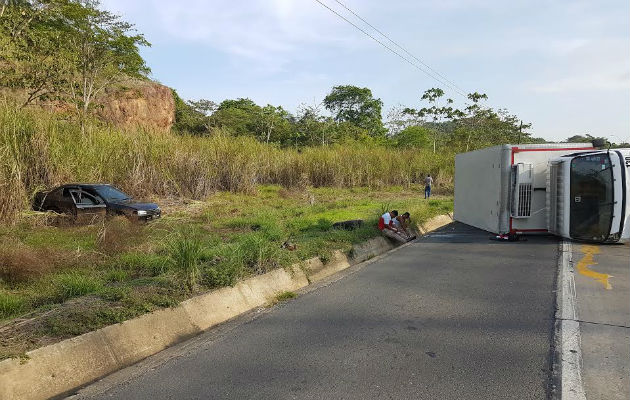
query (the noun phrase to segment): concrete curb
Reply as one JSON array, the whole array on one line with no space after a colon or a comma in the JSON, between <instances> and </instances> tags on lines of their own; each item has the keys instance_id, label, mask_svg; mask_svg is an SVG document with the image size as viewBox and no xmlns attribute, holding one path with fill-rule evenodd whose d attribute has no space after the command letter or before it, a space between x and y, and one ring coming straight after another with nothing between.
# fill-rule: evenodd
<instances>
[{"instance_id":1,"label":"concrete curb","mask_svg":"<svg viewBox=\"0 0 630 400\"><path fill-rule=\"evenodd\" d=\"M555 400L586 400L582 377L581 339L574 275L572 256L572 245L570 241L563 240L559 245L558 270L557 275L556 310L554 332L554 341L555 351L553 365L553 389L551 398Z\"/></svg>"},{"instance_id":2,"label":"concrete curb","mask_svg":"<svg viewBox=\"0 0 630 400\"><path fill-rule=\"evenodd\" d=\"M254 308L267 304L279 293L285 291L295 291L322 280L342 270L392 250L395 246L383 237L378 237L353 247L350 258L340 251L333 252L330 261L324 265L319 258L313 258L287 269L280 269L239 282L233 287L224 288L186 300L176 307L157 311L120 323L28 352L26 360L8 359L0 362L0 399L40 400L62 395L145 358ZM422 225L423 234L452 222L452 217L442 215L431 219Z\"/></svg>"},{"instance_id":3,"label":"concrete curb","mask_svg":"<svg viewBox=\"0 0 630 400\"><path fill-rule=\"evenodd\" d=\"M424 235L432 231L449 224L453 222L453 218L452 214L447 214L445 215L440 215L432 218L423 223L417 225L418 232L422 235Z\"/></svg>"}]
</instances>

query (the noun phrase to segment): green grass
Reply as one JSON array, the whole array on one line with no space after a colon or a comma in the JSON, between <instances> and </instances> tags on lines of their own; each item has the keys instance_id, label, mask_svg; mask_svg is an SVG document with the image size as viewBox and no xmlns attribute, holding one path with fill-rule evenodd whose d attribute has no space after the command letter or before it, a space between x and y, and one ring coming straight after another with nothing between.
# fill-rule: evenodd
<instances>
[{"instance_id":1,"label":"green grass","mask_svg":"<svg viewBox=\"0 0 630 400\"><path fill-rule=\"evenodd\" d=\"M158 254L131 252L130 252L117 255L112 262L112 266L116 269L120 269L130 271L134 271L143 274L147 274L153 276L157 276L165 273L170 269L171 261L168 256Z\"/></svg>"},{"instance_id":2,"label":"green grass","mask_svg":"<svg viewBox=\"0 0 630 400\"><path fill-rule=\"evenodd\" d=\"M184 197L200 200L218 191L252 194L256 192L271 199L278 196L280 189L258 189L256 184L277 185L290 189L314 187L354 188L359 195L365 186L374 189L392 186L391 193L402 193L425 173L429 172L434 176L436 189L453 190L454 153L444 152L435 153L427 149L400 149L357 142L297 149L269 145L247 136L234 137L220 132L206 137L161 134L139 129L119 129L88 120L85 131L61 113L51 113L36 109L20 109L8 101L0 102L0 179L3 189L0 193L0 220L11 225L19 222L34 193L55 183L72 181L107 182L121 187L132 195L156 194L161 196ZM92 242L79 244L85 248L93 246Z\"/></svg>"},{"instance_id":3,"label":"green grass","mask_svg":"<svg viewBox=\"0 0 630 400\"><path fill-rule=\"evenodd\" d=\"M170 243L169 247L170 255L175 272L181 276L189 291L192 291L197 283L200 275L200 261L202 253L202 246L200 241L194 238L186 237L178 237Z\"/></svg>"},{"instance_id":4,"label":"green grass","mask_svg":"<svg viewBox=\"0 0 630 400\"><path fill-rule=\"evenodd\" d=\"M62 301L81 296L98 292L103 286L102 282L96 278L78 271L72 271L66 273L60 274L55 277L53 284L56 289L58 299Z\"/></svg>"},{"instance_id":5,"label":"green grass","mask_svg":"<svg viewBox=\"0 0 630 400\"><path fill-rule=\"evenodd\" d=\"M123 282L129 279L129 271L120 268L116 268L106 272L104 276L104 280L108 282L113 282L111 283L119 282L117 283Z\"/></svg>"},{"instance_id":6,"label":"green grass","mask_svg":"<svg viewBox=\"0 0 630 400\"><path fill-rule=\"evenodd\" d=\"M23 237L23 242L27 245L34 247L53 247L66 250L81 251L87 251L96 249L96 236L89 234L90 229L79 229L71 231L62 228L52 227L45 227L30 232L23 230L20 232L27 233Z\"/></svg>"},{"instance_id":7,"label":"green grass","mask_svg":"<svg viewBox=\"0 0 630 400\"><path fill-rule=\"evenodd\" d=\"M24 300L19 296L3 292L5 291L0 291L0 320L14 316L20 313L24 306Z\"/></svg>"},{"instance_id":8,"label":"green grass","mask_svg":"<svg viewBox=\"0 0 630 400\"><path fill-rule=\"evenodd\" d=\"M275 298L278 302L289 300L297 297L297 295L295 292L291 291L285 291L276 295Z\"/></svg>"},{"instance_id":9,"label":"green grass","mask_svg":"<svg viewBox=\"0 0 630 400\"><path fill-rule=\"evenodd\" d=\"M271 307L281 302L284 302L295 298L298 296L296 292L290 291L282 291L284 292L277 293L273 299L265 306L270 307Z\"/></svg>"},{"instance_id":10,"label":"green grass","mask_svg":"<svg viewBox=\"0 0 630 400\"><path fill-rule=\"evenodd\" d=\"M16 265L27 279L0 281L0 319L9 320L24 314L43 315L42 330L30 334L58 337L72 336L164 307L171 307L192 296L219 287L232 286L242 279L278 268L282 268L313 257L319 257L326 263L334 250L351 251L352 245L380 235L376 222L384 208L409 211L413 222L452 211L452 198L446 197L424 201L421 187L384 189L355 188L343 189L313 188L291 191L276 185L262 185L252 194L217 192L203 201L165 209L164 217L154 223L130 227L119 221L106 222L104 226L72 226L61 228L23 224L0 232L4 239L19 246L25 254L53 254L47 258L32 257L20 260L29 265ZM332 229L333 222L349 219L364 219L364 226L351 231ZM112 243L107 252L102 252L100 242L103 230L110 233ZM285 241L295 246L293 252L281 246ZM14 351L15 355L25 350L21 348ZM6 354L13 354L7 347Z\"/></svg>"}]
</instances>

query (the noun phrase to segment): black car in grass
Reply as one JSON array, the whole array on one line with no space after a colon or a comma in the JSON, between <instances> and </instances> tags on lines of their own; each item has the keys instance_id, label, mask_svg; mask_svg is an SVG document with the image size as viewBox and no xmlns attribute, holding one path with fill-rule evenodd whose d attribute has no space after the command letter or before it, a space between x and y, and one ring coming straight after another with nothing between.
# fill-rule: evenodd
<instances>
[{"instance_id":1,"label":"black car in grass","mask_svg":"<svg viewBox=\"0 0 630 400\"><path fill-rule=\"evenodd\" d=\"M60 213L71 214L75 216L92 213L96 214L103 208L108 215L123 215L129 218L144 221L155 219L161 217L161 210L157 204L137 201L112 185L106 184L66 184L45 192L38 192L35 196L33 208L38 211L54 211Z\"/></svg>"}]
</instances>

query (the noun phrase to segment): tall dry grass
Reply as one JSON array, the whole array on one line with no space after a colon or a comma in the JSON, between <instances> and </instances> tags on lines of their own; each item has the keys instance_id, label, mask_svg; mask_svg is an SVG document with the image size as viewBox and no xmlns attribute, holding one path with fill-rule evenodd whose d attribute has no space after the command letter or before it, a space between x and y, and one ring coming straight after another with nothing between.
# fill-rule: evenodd
<instances>
[{"instance_id":1,"label":"tall dry grass","mask_svg":"<svg viewBox=\"0 0 630 400\"><path fill-rule=\"evenodd\" d=\"M259 142L250 137L232 137L220 134L210 137L179 136L138 130L127 131L93 122L83 135L77 125L59 115L33 110L18 110L6 102L0 105L0 222L14 223L19 213L30 206L30 201L35 191L69 182L109 182L136 196L183 196L193 198L202 198L215 191L249 192L255 190L257 184L267 183L293 187L304 185L342 187L400 185L407 185L429 172L434 175L438 186L452 184L453 156L449 154L434 154L428 151L404 150L369 146L358 143L300 149L283 149Z\"/></svg>"}]
</instances>

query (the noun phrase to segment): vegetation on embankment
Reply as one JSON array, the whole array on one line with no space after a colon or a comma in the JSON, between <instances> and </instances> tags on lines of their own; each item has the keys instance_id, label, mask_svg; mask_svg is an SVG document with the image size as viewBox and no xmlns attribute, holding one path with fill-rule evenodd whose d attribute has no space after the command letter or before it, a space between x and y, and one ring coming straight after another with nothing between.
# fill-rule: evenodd
<instances>
[{"instance_id":1,"label":"vegetation on embankment","mask_svg":"<svg viewBox=\"0 0 630 400\"><path fill-rule=\"evenodd\" d=\"M349 251L352 245L378 235L377 218L388 207L410 212L414 222L452 211L452 198L442 197L428 201L422 198L422 188L417 186L376 189L364 188L345 189L308 187L288 189L276 185L254 186L249 194L219 192L202 201L158 201L163 205L165 213L162 219L149 224L132 224L120 217L89 226L54 227L43 223L46 216L36 213L24 216L17 225L0 227L0 345L0 358L20 355L30 349L131 318L156 309L172 306L185 299L213 288L232 285L241 279L318 256L325 262L334 249ZM366 220L361 228L351 231L332 229L333 222L358 218Z\"/></svg>"},{"instance_id":2,"label":"vegetation on embankment","mask_svg":"<svg viewBox=\"0 0 630 400\"><path fill-rule=\"evenodd\" d=\"M122 130L94 122L87 125L84 134L77 124L66 120L60 115L34 110L17 110L8 103L0 104L0 223L15 223L22 211L28 209L33 195L36 191L70 182L102 182L111 183L136 196L171 196L201 199L217 191L252 193L258 184L277 184L287 188L305 187L309 186L346 188L355 187L382 187L394 185L408 186L415 181L420 181L421 175L431 173L439 190L452 190L453 155L416 149L401 150L381 145L371 145L350 141L330 146L308 147L297 149L262 143L251 137L235 137L217 133L210 137L164 134L139 130Z\"/></svg>"}]
</instances>

